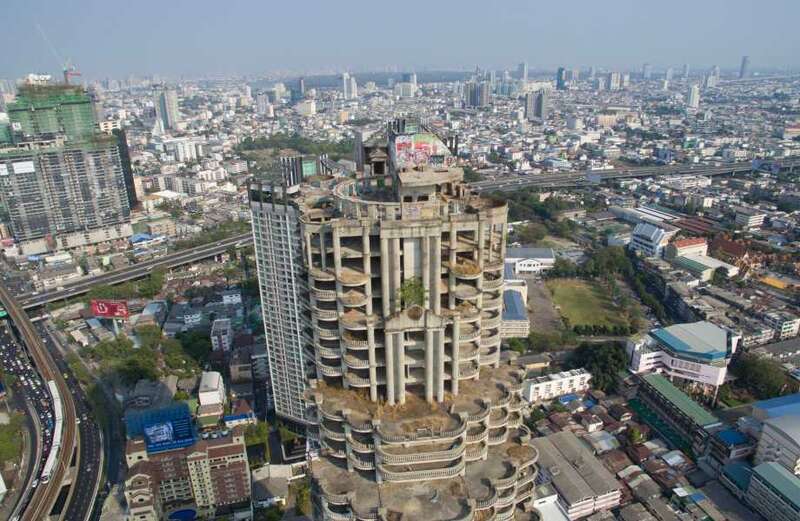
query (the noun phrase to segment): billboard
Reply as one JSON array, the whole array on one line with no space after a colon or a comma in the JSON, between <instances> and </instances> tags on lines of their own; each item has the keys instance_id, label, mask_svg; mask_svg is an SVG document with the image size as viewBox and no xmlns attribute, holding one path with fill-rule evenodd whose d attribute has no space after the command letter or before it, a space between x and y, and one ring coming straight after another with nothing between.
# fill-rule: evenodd
<instances>
[{"instance_id":1,"label":"billboard","mask_svg":"<svg viewBox=\"0 0 800 521\"><path fill-rule=\"evenodd\" d=\"M111 300L97 299L93 299L90 304L91 311L95 317L106 318L128 318L129 314L128 306L126 301Z\"/></svg>"},{"instance_id":2,"label":"billboard","mask_svg":"<svg viewBox=\"0 0 800 521\"><path fill-rule=\"evenodd\" d=\"M166 422L151 425L144 428L144 433L147 440L148 444L158 444L173 441L175 437L172 423Z\"/></svg>"},{"instance_id":3,"label":"billboard","mask_svg":"<svg viewBox=\"0 0 800 521\"><path fill-rule=\"evenodd\" d=\"M393 152L396 166L409 168L416 166L420 166L429 164L435 166L449 166L453 159L449 150L443 142L435 135L431 133L419 133L411 135L398 135L395 139Z\"/></svg>"}]
</instances>

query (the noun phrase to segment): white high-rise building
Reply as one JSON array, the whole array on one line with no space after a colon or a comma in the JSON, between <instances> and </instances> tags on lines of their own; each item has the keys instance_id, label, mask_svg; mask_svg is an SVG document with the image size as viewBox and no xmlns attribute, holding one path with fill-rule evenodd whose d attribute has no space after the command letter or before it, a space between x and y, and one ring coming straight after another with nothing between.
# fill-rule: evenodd
<instances>
[{"instance_id":1,"label":"white high-rise building","mask_svg":"<svg viewBox=\"0 0 800 521\"><path fill-rule=\"evenodd\" d=\"M259 186L251 189L251 200L252 226L269 364L271 388L276 413L283 418L306 425L310 419L306 410L304 393L306 389L306 357L304 349L308 343L308 336L304 329L308 321L303 317L304 309L301 293L306 290L307 284L303 275L303 252L298 209L276 194L268 195L268 191Z\"/></svg>"},{"instance_id":2,"label":"white high-rise building","mask_svg":"<svg viewBox=\"0 0 800 521\"><path fill-rule=\"evenodd\" d=\"M158 95L155 102L157 116L161 121L164 129L175 129L180 119L180 114L178 108L178 98L175 89L163 89Z\"/></svg>"},{"instance_id":3,"label":"white high-rise building","mask_svg":"<svg viewBox=\"0 0 800 521\"><path fill-rule=\"evenodd\" d=\"M697 110L699 108L700 98L700 90L699 85L693 84L690 88L687 95L687 107L691 109Z\"/></svg>"}]
</instances>

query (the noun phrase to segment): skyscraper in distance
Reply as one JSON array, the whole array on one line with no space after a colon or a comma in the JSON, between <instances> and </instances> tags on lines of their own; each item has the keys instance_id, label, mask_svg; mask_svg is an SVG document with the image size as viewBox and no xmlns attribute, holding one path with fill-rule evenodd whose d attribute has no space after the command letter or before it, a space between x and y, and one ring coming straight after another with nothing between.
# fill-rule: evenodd
<instances>
[{"instance_id":1,"label":"skyscraper in distance","mask_svg":"<svg viewBox=\"0 0 800 521\"><path fill-rule=\"evenodd\" d=\"M156 112L157 116L161 121L162 125L165 130L175 129L180 120L180 115L178 107L178 98L177 93L174 89L169 88L160 90L156 98Z\"/></svg>"},{"instance_id":2,"label":"skyscraper in distance","mask_svg":"<svg viewBox=\"0 0 800 521\"><path fill-rule=\"evenodd\" d=\"M642 68L642 78L645 80L650 80L652 75L652 65L649 63L645 63Z\"/></svg>"},{"instance_id":3,"label":"skyscraper in distance","mask_svg":"<svg viewBox=\"0 0 800 521\"><path fill-rule=\"evenodd\" d=\"M567 70L563 67L558 67L556 75L556 90L567 90Z\"/></svg>"},{"instance_id":4,"label":"skyscraper in distance","mask_svg":"<svg viewBox=\"0 0 800 521\"><path fill-rule=\"evenodd\" d=\"M741 62L739 73L739 77L740 79L748 77L750 73L750 57L746 55L742 57Z\"/></svg>"},{"instance_id":5,"label":"skyscraper in distance","mask_svg":"<svg viewBox=\"0 0 800 521\"><path fill-rule=\"evenodd\" d=\"M687 79L688 79L690 72L690 67L688 63L683 65L682 76L684 80Z\"/></svg>"},{"instance_id":6,"label":"skyscraper in distance","mask_svg":"<svg viewBox=\"0 0 800 521\"><path fill-rule=\"evenodd\" d=\"M694 84L690 86L687 96L687 104L688 108L695 110L699 108L700 98L700 89L698 84Z\"/></svg>"},{"instance_id":7,"label":"skyscraper in distance","mask_svg":"<svg viewBox=\"0 0 800 521\"><path fill-rule=\"evenodd\" d=\"M521 81L526 82L528 81L528 66L527 62L521 62L518 67L518 77Z\"/></svg>"},{"instance_id":8,"label":"skyscraper in distance","mask_svg":"<svg viewBox=\"0 0 800 521\"><path fill-rule=\"evenodd\" d=\"M543 89L533 92L527 92L525 100L525 116L526 120L544 122L547 118L549 112L547 91Z\"/></svg>"}]
</instances>

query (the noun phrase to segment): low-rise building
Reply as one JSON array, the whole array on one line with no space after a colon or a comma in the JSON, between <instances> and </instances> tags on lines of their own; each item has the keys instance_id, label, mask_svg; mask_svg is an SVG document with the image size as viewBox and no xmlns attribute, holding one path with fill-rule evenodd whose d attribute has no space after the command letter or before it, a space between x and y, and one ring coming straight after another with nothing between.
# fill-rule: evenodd
<instances>
[{"instance_id":1,"label":"low-rise building","mask_svg":"<svg viewBox=\"0 0 800 521\"><path fill-rule=\"evenodd\" d=\"M620 503L622 487L613 476L591 452L572 432L564 431L544 437L534 438L531 442L539 452L540 482L551 484L558 494L561 505L571 520L579 519L599 511L606 511L617 507Z\"/></svg>"},{"instance_id":2,"label":"low-rise building","mask_svg":"<svg viewBox=\"0 0 800 521\"><path fill-rule=\"evenodd\" d=\"M800 317L784 311L775 311L764 314L764 321L775 330L775 334L774 338L777 340L785 340L797 336L800 331Z\"/></svg>"},{"instance_id":3,"label":"low-rise building","mask_svg":"<svg viewBox=\"0 0 800 521\"><path fill-rule=\"evenodd\" d=\"M667 247L665 251L665 258L669 259L673 259L677 257L691 254L698 255L707 255L708 251L708 244L705 238L698 237L696 238L689 238L672 241Z\"/></svg>"},{"instance_id":4,"label":"low-rise building","mask_svg":"<svg viewBox=\"0 0 800 521\"><path fill-rule=\"evenodd\" d=\"M660 257L670 240L677 233L678 228L664 223L657 225L646 222L641 222L635 226L631 236L631 240L628 247L646 257Z\"/></svg>"},{"instance_id":5,"label":"low-rise building","mask_svg":"<svg viewBox=\"0 0 800 521\"><path fill-rule=\"evenodd\" d=\"M542 376L526 380L523 384L523 397L531 403L537 403L549 401L568 394L572 394L583 393L589 390L592 375L582 368Z\"/></svg>"},{"instance_id":6,"label":"low-rise building","mask_svg":"<svg viewBox=\"0 0 800 521\"><path fill-rule=\"evenodd\" d=\"M524 338L528 336L530 332L530 324L525 303L519 291L507 290L503 292L503 304L501 330L501 338Z\"/></svg>"},{"instance_id":7,"label":"low-rise building","mask_svg":"<svg viewBox=\"0 0 800 521\"><path fill-rule=\"evenodd\" d=\"M755 457L755 463L776 462L794 474L800 475L800 414L784 414L763 420L763 426L760 434Z\"/></svg>"},{"instance_id":8,"label":"low-rise building","mask_svg":"<svg viewBox=\"0 0 800 521\"><path fill-rule=\"evenodd\" d=\"M767 520L774 521L797 521L800 517L800 478L775 463L764 463L756 466L753 470L746 496L748 503Z\"/></svg>"},{"instance_id":9,"label":"low-rise building","mask_svg":"<svg viewBox=\"0 0 800 521\"><path fill-rule=\"evenodd\" d=\"M514 274L539 274L553 267L555 263L555 256L554 251L550 248L507 248L505 262L511 264Z\"/></svg>"},{"instance_id":10,"label":"low-rise building","mask_svg":"<svg viewBox=\"0 0 800 521\"><path fill-rule=\"evenodd\" d=\"M675 325L653 330L642 339L629 341L627 347L630 358L630 370L636 374L656 372L664 374L671 380L715 396L720 385L724 383L727 372L727 366L736 350L740 337L733 332L706 321Z\"/></svg>"},{"instance_id":11,"label":"low-rise building","mask_svg":"<svg viewBox=\"0 0 800 521\"><path fill-rule=\"evenodd\" d=\"M198 395L199 402L201 406L208 405L224 405L226 396L224 383L221 375L218 371L202 372Z\"/></svg>"},{"instance_id":12,"label":"low-rise building","mask_svg":"<svg viewBox=\"0 0 800 521\"><path fill-rule=\"evenodd\" d=\"M216 319L212 324L210 336L213 350L218 351L226 352L230 351L233 340L233 331L231 321L232 320L224 318L222 319Z\"/></svg>"}]
</instances>

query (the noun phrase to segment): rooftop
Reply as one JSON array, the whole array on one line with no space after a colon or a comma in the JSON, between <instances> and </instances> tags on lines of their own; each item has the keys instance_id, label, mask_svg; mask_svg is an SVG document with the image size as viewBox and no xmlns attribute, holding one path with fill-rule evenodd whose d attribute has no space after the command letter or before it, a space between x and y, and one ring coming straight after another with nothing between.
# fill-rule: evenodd
<instances>
[{"instance_id":1,"label":"rooftop","mask_svg":"<svg viewBox=\"0 0 800 521\"><path fill-rule=\"evenodd\" d=\"M796 445L800 445L800 415L794 414L787 414L766 419L764 423L771 426L776 430L784 434L789 440L793 441Z\"/></svg>"},{"instance_id":2,"label":"rooftop","mask_svg":"<svg viewBox=\"0 0 800 521\"><path fill-rule=\"evenodd\" d=\"M691 357L709 361L724 359L728 354L728 332L716 325L705 321L674 325L652 331L650 335L671 351Z\"/></svg>"},{"instance_id":3,"label":"rooftop","mask_svg":"<svg viewBox=\"0 0 800 521\"><path fill-rule=\"evenodd\" d=\"M520 292L512 290L506 290L503 294L503 308L502 319L509 321L528 321L527 311Z\"/></svg>"},{"instance_id":4,"label":"rooftop","mask_svg":"<svg viewBox=\"0 0 800 521\"><path fill-rule=\"evenodd\" d=\"M552 248L536 248L532 247L528 248L507 248L506 253L506 259L522 258L524 259L533 258L555 259L555 255Z\"/></svg>"},{"instance_id":5,"label":"rooftop","mask_svg":"<svg viewBox=\"0 0 800 521\"><path fill-rule=\"evenodd\" d=\"M689 417L697 424L702 427L706 427L720 423L719 419L676 387L663 376L659 374L646 374L641 377L645 382L668 400L684 414Z\"/></svg>"},{"instance_id":6,"label":"rooftop","mask_svg":"<svg viewBox=\"0 0 800 521\"><path fill-rule=\"evenodd\" d=\"M607 494L621 488L613 476L572 432L563 431L548 436L533 439L532 444L538 449L540 471L551 476L552 482L562 498L570 505L584 500L588 498Z\"/></svg>"},{"instance_id":7,"label":"rooftop","mask_svg":"<svg viewBox=\"0 0 800 521\"><path fill-rule=\"evenodd\" d=\"M762 413L758 415L761 419L769 418L773 418L788 414L800 414L800 392L788 395L760 401L753 404L753 410Z\"/></svg>"},{"instance_id":8,"label":"rooftop","mask_svg":"<svg viewBox=\"0 0 800 521\"><path fill-rule=\"evenodd\" d=\"M753 470L754 477L758 477L770 485L774 492L777 492L784 500L793 505L796 509L800 509L800 477L796 476L780 465L774 462L768 462L757 466Z\"/></svg>"}]
</instances>

